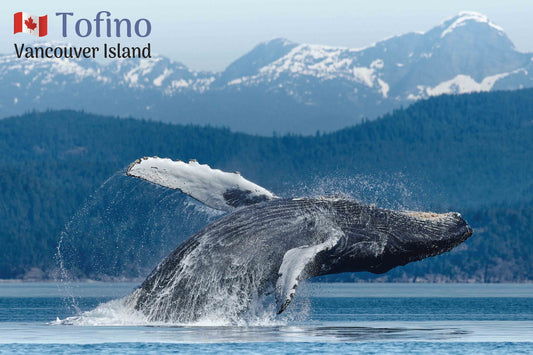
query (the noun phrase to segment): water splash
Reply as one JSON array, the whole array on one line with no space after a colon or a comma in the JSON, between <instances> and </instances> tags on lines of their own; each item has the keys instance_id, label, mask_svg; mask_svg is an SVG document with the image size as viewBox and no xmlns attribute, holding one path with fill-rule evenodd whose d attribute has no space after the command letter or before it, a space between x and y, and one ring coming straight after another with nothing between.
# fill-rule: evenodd
<instances>
[{"instance_id":1,"label":"water splash","mask_svg":"<svg viewBox=\"0 0 533 355\"><path fill-rule=\"evenodd\" d=\"M95 326L162 326L166 327L170 326L189 327L220 327L231 326L244 327L257 326L262 327L279 326L283 326L295 321L307 319L310 308L310 302L308 297L302 297L294 306L291 311L281 316L276 316L273 301L266 299L258 299L252 303L246 313L237 318L230 317L226 314L214 312L192 322L160 321L154 321L149 319L146 315L139 311L135 310L129 301L129 296L123 298L114 300L100 304L93 310L82 312L74 316L69 317L63 320L59 319L50 323L52 325Z\"/></svg>"},{"instance_id":2,"label":"water splash","mask_svg":"<svg viewBox=\"0 0 533 355\"><path fill-rule=\"evenodd\" d=\"M310 183L300 183L288 188L282 195L288 197L298 196L313 197L333 195L338 195L352 198L367 204L372 204L384 208L396 210L415 210L424 209L420 196L424 195L419 186L403 173L393 173L395 174L381 175L358 174L347 177L343 175L329 175L314 178Z\"/></svg>"},{"instance_id":3,"label":"water splash","mask_svg":"<svg viewBox=\"0 0 533 355\"><path fill-rule=\"evenodd\" d=\"M155 267L160 260L192 234L219 216L220 212L207 207L176 191L158 187L154 185L132 179L124 175L124 170L120 170L104 182L87 200L66 225L60 236L55 256L58 268L56 279L65 296L65 307L75 314L82 314L71 281L83 280L120 281L127 279L141 280Z\"/></svg>"},{"instance_id":4,"label":"water splash","mask_svg":"<svg viewBox=\"0 0 533 355\"><path fill-rule=\"evenodd\" d=\"M123 171L119 171L109 178L87 201L71 220L61 234L57 252L57 258L60 271L58 279L67 293L66 302L75 312L76 316L57 322L57 324L88 325L185 325L211 326L230 325L262 325L266 326L279 325L307 317L310 305L300 298L285 315L275 317L273 291L266 296L251 292L246 309L242 309L242 300L237 298L243 293L219 294L220 301L214 304L224 304L228 307L212 307L192 323L179 323L172 319L162 322L151 321L150 317L134 309L135 293L130 297L105 303L88 312L82 312L69 286L69 281L80 279L115 280L144 276L173 249L198 230L220 216L220 212L213 210L178 192L148 184L125 176ZM340 194L371 204L397 209L415 209L416 203L404 176L400 174L393 177L384 178L362 175L348 178L330 177L317 178L311 185L299 184L281 194L287 196L317 196ZM255 290L252 284L248 290Z\"/></svg>"}]
</instances>

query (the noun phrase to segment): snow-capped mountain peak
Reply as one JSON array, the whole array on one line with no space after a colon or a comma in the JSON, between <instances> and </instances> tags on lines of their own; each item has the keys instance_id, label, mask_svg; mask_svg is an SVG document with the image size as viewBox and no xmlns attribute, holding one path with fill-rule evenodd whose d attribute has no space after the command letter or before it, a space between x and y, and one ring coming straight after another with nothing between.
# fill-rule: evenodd
<instances>
[{"instance_id":1,"label":"snow-capped mountain peak","mask_svg":"<svg viewBox=\"0 0 533 355\"><path fill-rule=\"evenodd\" d=\"M377 101L393 97L396 101L413 100L444 93L460 93L474 91L486 91L498 86L498 81L525 71L516 70L528 65L530 57L517 52L501 28L492 22L484 15L474 12L465 11L445 21L440 25L424 33L412 33L391 37L368 47L355 49L308 44L291 44L292 48L270 62L252 72L239 76L235 75L239 61L234 62L233 74L227 84L234 87L269 86L271 91L284 92L299 102L313 104L312 93L309 89L304 90L298 89L307 86L330 86L330 82L334 81L346 88L340 94L350 101L360 100L362 96ZM252 56L255 49L244 57Z\"/></svg>"},{"instance_id":2,"label":"snow-capped mountain peak","mask_svg":"<svg viewBox=\"0 0 533 355\"><path fill-rule=\"evenodd\" d=\"M499 26L490 21L487 16L477 12L469 11L463 11L458 14L450 19L444 21L442 25L440 26L444 28L441 34L441 38L443 38L458 28L466 25L470 22L486 24L487 25L503 34L504 34L504 30Z\"/></svg>"},{"instance_id":3,"label":"snow-capped mountain peak","mask_svg":"<svg viewBox=\"0 0 533 355\"><path fill-rule=\"evenodd\" d=\"M184 65L161 56L138 60L115 60L103 65L93 60L61 59L19 59L13 54L0 56L0 107L5 116L24 112L31 109L66 108L84 109L93 112L138 117L147 117L170 122L223 125L238 130L253 133L289 132L314 133L318 130L329 131L358 123L364 118L373 118L402 105L407 105L416 100L438 95L533 87L533 54L518 52L503 30L484 15L473 12L462 12L424 33L409 33L388 38L364 48L337 47L318 44L295 43L282 37L260 43L219 73L194 71Z\"/></svg>"}]
</instances>

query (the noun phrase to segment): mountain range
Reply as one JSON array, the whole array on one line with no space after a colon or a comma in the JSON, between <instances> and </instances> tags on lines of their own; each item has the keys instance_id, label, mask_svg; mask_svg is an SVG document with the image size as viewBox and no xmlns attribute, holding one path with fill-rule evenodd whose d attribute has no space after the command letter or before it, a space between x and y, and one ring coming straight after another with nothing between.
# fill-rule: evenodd
<instances>
[{"instance_id":1,"label":"mountain range","mask_svg":"<svg viewBox=\"0 0 533 355\"><path fill-rule=\"evenodd\" d=\"M357 49L310 44L298 44L285 39L276 39L260 44L231 64L222 72L193 71L182 64L161 56L145 59L125 59L112 61L105 65L89 59L19 59L14 53L0 56L0 106L3 117L35 110L56 109L77 109L96 113L147 118L164 122L202 124L228 127L232 130L256 134L288 133L313 134L317 131L328 132L359 123L428 97L440 95L533 87L533 54L518 51L502 29L480 13L463 12L424 33L408 33L383 40L365 48Z\"/></svg>"},{"instance_id":2,"label":"mountain range","mask_svg":"<svg viewBox=\"0 0 533 355\"><path fill-rule=\"evenodd\" d=\"M331 133L311 136L290 135L266 137L231 132L227 129L170 124L136 119L122 119L72 111L37 112L0 120L0 251L0 279L51 277L57 267L54 256L60 247L63 262L77 277L97 279L145 276L169 252L216 216L178 191L167 189L125 176L125 168L138 157L155 155L184 160L192 159L226 171L240 171L244 177L284 197L342 194L385 208L441 212L459 211L474 229L474 236L451 253L396 269L385 275L389 280L480 281L532 281L533 249L533 180L533 120L533 89L441 96L421 101L376 120ZM342 279L362 277L362 274L344 275Z\"/></svg>"}]
</instances>

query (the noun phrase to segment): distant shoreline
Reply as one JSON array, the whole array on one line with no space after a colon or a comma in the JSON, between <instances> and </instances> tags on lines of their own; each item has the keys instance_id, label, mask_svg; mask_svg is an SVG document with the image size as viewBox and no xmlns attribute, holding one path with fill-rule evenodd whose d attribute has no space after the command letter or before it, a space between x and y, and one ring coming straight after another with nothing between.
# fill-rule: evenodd
<instances>
[{"instance_id":1,"label":"distant shoreline","mask_svg":"<svg viewBox=\"0 0 533 355\"><path fill-rule=\"evenodd\" d=\"M398 281L364 280L344 281L306 280L307 283L318 284L316 283L325 284L407 284L445 284L468 285L479 285L486 284L491 285L502 284L502 285L506 284L510 285L515 284L533 284L533 280L528 280L517 282L501 281L501 282L461 281L436 281L438 282L430 281ZM66 283L102 284L119 283L142 283L145 278L139 278L137 279L98 280L88 279L66 281L66 282L50 279L37 279L33 280L15 279L0 279L0 284L14 283L59 283L57 284Z\"/></svg>"}]
</instances>

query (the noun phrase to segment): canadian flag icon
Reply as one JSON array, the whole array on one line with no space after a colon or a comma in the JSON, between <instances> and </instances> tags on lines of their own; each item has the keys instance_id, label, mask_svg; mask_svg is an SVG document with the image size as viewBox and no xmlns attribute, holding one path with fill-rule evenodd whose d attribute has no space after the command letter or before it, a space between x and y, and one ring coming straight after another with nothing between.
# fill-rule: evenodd
<instances>
[{"instance_id":1,"label":"canadian flag icon","mask_svg":"<svg viewBox=\"0 0 533 355\"><path fill-rule=\"evenodd\" d=\"M31 34L35 36L42 37L47 35L47 15L40 17L28 14L24 12L18 12L14 14L14 34L21 32Z\"/></svg>"}]
</instances>

